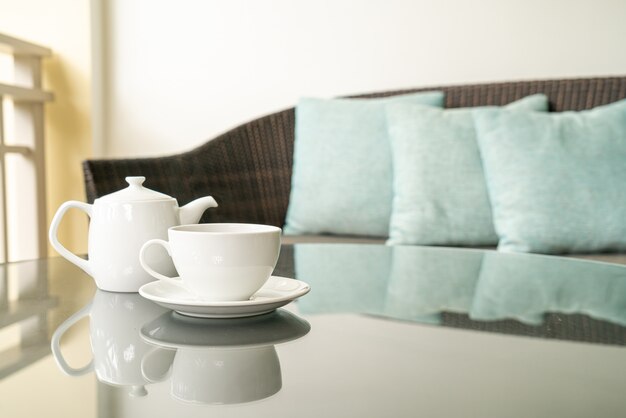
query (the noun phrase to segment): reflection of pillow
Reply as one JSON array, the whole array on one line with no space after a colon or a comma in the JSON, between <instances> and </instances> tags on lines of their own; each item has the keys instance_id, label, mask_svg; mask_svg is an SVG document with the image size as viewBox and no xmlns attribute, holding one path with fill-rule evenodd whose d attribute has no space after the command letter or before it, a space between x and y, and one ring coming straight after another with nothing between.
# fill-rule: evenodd
<instances>
[{"instance_id":1,"label":"reflection of pillow","mask_svg":"<svg viewBox=\"0 0 626 418\"><path fill-rule=\"evenodd\" d=\"M388 236L392 194L392 182L391 155L387 135L384 107L386 103L405 102L442 107L444 95L440 92L426 92L379 99L302 99L296 109L296 138L294 146L294 161L291 193L284 232L289 235L328 233L373 236Z\"/></svg>"},{"instance_id":2,"label":"reflection of pillow","mask_svg":"<svg viewBox=\"0 0 626 418\"><path fill-rule=\"evenodd\" d=\"M360 245L296 244L294 248L294 258L296 278L304 281L311 285L312 291L305 298L301 298L298 302L298 308L300 312L309 314L318 313L357 313L380 314L384 304L391 257L391 247L375 245Z\"/></svg>"},{"instance_id":3,"label":"reflection of pillow","mask_svg":"<svg viewBox=\"0 0 626 418\"><path fill-rule=\"evenodd\" d=\"M493 245L497 243L475 132L472 116L472 108L450 109L438 109L403 103L387 106L387 118L392 150L394 181L394 195L391 219L389 244L458 245ZM510 109L548 111L547 96L538 94L521 99L506 106Z\"/></svg>"},{"instance_id":4,"label":"reflection of pillow","mask_svg":"<svg viewBox=\"0 0 626 418\"><path fill-rule=\"evenodd\" d=\"M385 314L392 317L423 322L434 322L442 311L465 313L469 311L473 299L475 286L479 275L483 251L407 246L394 246L385 309Z\"/></svg>"},{"instance_id":5,"label":"reflection of pillow","mask_svg":"<svg viewBox=\"0 0 626 418\"><path fill-rule=\"evenodd\" d=\"M524 254L505 254L493 252L486 252L483 261L473 303L469 315L472 320L496 320L512 318L528 324L541 325L544 313L583 313L595 318L607 320L626 326L626 313L623 308L626 304L626 269L622 265L600 264L562 258L537 256Z\"/></svg>"},{"instance_id":6,"label":"reflection of pillow","mask_svg":"<svg viewBox=\"0 0 626 418\"><path fill-rule=\"evenodd\" d=\"M550 114L515 112L494 108L475 111L474 116L493 214L495 227L500 239L499 250L551 253L584 252L626 249L626 99L616 103L585 111Z\"/></svg>"}]
</instances>

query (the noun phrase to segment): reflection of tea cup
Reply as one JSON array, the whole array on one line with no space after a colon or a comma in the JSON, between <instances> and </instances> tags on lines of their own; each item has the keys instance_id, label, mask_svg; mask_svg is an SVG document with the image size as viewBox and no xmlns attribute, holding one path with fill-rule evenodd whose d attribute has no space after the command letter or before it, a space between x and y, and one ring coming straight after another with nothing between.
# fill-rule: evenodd
<instances>
[{"instance_id":1,"label":"reflection of tea cup","mask_svg":"<svg viewBox=\"0 0 626 418\"><path fill-rule=\"evenodd\" d=\"M204 404L226 404L241 403L266 398L278 392L282 386L282 378L279 360L274 345L260 347L242 348L182 348L177 350L172 366L171 383L171 393L174 398L186 402Z\"/></svg>"},{"instance_id":2,"label":"reflection of tea cup","mask_svg":"<svg viewBox=\"0 0 626 418\"><path fill-rule=\"evenodd\" d=\"M99 381L118 386L129 386L131 395L139 396L147 394L144 387L146 382L141 371L141 359L154 348L143 341L137 330L141 325L167 310L147 300L135 293L114 293L98 290L91 302L60 325L53 334L51 344L52 352L56 362L63 372L71 376L78 376L94 370ZM65 360L61 352L60 343L63 334L76 323L87 316L90 316L90 337L94 360L82 368L73 368ZM171 358L171 353L156 353L152 355L164 356L163 361L167 361L168 354Z\"/></svg>"},{"instance_id":3,"label":"reflection of tea cup","mask_svg":"<svg viewBox=\"0 0 626 418\"><path fill-rule=\"evenodd\" d=\"M266 398L278 392L283 385L279 359L274 345L304 336L311 329L307 322L284 310L280 310L268 314L250 318L233 319L229 321L191 318L174 313L164 314L142 327L141 334L145 340L159 347L143 359L142 368L145 378L149 381L159 381L170 377L172 397L184 402L204 404L231 404L248 402ZM160 350L175 353L173 360L167 363L168 356L161 354Z\"/></svg>"},{"instance_id":4,"label":"reflection of tea cup","mask_svg":"<svg viewBox=\"0 0 626 418\"><path fill-rule=\"evenodd\" d=\"M141 249L139 258L143 268L155 278L181 285L202 299L214 301L226 301L247 300L269 279L278 259L280 248L280 228L267 225L245 224L198 224L173 227L168 229L169 242L158 239L147 241ZM181 279L171 278L158 273L149 266L145 259L146 249L155 244L163 246L171 256Z\"/></svg>"}]
</instances>

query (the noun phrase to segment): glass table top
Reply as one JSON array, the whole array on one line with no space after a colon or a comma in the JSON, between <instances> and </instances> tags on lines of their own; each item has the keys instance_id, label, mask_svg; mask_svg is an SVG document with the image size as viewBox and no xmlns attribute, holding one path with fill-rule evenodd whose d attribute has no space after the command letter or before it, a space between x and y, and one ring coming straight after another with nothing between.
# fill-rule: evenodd
<instances>
[{"instance_id":1,"label":"glass table top","mask_svg":"<svg viewBox=\"0 0 626 418\"><path fill-rule=\"evenodd\" d=\"M132 293L111 293L97 290L91 278L61 258L55 258L0 265L0 417L168 417L172 416L269 417L413 417L417 416L536 417L626 417L626 347L626 266L558 257L451 248L344 244L300 244L283 246L274 275L299 279L311 285L311 292L291 304L265 315L234 319L198 319L178 314Z\"/></svg>"}]
</instances>

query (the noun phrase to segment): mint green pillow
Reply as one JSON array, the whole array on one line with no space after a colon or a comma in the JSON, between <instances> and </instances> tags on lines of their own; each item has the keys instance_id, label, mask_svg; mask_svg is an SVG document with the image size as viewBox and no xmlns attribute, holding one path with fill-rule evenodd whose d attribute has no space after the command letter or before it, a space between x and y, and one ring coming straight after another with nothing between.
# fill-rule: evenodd
<instances>
[{"instance_id":1,"label":"mint green pillow","mask_svg":"<svg viewBox=\"0 0 626 418\"><path fill-rule=\"evenodd\" d=\"M387 136L384 106L388 103L404 102L443 107L444 96L442 92L425 92L378 99L302 99L296 107L296 125L291 193L284 232L289 235L322 233L388 237L392 195L392 180L391 153Z\"/></svg>"},{"instance_id":2,"label":"mint green pillow","mask_svg":"<svg viewBox=\"0 0 626 418\"><path fill-rule=\"evenodd\" d=\"M440 109L403 103L387 105L387 118L393 158L394 194L388 244L441 245L496 245L498 238L493 227L492 216L472 116L474 108ZM537 94L522 99L505 106L518 111L548 111L548 100L545 95Z\"/></svg>"},{"instance_id":3,"label":"mint green pillow","mask_svg":"<svg viewBox=\"0 0 626 418\"><path fill-rule=\"evenodd\" d=\"M616 250L626 250L626 100L584 111L543 114L515 112L498 109L476 110L474 117L493 212L495 228L500 239L498 248L502 250L545 253L592 252Z\"/></svg>"}]
</instances>

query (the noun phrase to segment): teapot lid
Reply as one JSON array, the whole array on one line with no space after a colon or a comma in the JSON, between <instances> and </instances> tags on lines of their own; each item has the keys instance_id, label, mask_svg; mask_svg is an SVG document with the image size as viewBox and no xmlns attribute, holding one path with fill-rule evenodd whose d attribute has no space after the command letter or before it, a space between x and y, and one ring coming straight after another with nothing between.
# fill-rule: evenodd
<instances>
[{"instance_id":1,"label":"teapot lid","mask_svg":"<svg viewBox=\"0 0 626 418\"><path fill-rule=\"evenodd\" d=\"M100 198L99 200L109 202L147 201L158 200L174 199L167 195L147 188L142 185L146 178L142 176L130 176L125 178L125 179L129 186L123 189Z\"/></svg>"}]
</instances>

